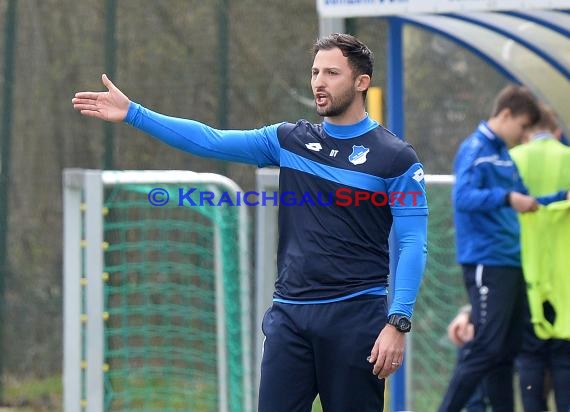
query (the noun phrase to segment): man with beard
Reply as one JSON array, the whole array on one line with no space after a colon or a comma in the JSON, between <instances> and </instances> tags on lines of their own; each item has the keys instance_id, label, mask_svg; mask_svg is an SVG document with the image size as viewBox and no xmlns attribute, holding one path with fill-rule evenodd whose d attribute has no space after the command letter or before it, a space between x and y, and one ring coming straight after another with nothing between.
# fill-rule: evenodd
<instances>
[{"instance_id":1,"label":"man with beard","mask_svg":"<svg viewBox=\"0 0 570 412\"><path fill-rule=\"evenodd\" d=\"M369 117L365 110L365 100L373 69L373 54L366 45L350 35L334 34L315 42L311 82L317 113L324 118L320 125L301 120L295 123L280 123L253 130L216 130L195 121L164 116L131 101L103 74L103 80L108 92L79 92L73 100L74 108L84 115L116 122L123 121L177 148L202 156L251 164L280 167L280 191L302 195L309 192L314 200L319 192L334 193L340 189L358 192L361 200L383 192L391 201L380 205L364 200L340 206L334 202L330 205L305 204L279 208L278 274L272 306L265 314L262 327L265 338L262 362L258 410L262 412L309 411L318 393L325 412L344 411L377 412L383 410L384 379L402 365L406 332L411 328L410 320L426 261L427 206L423 169L413 149ZM399 244L399 262L394 278L394 298L389 308L387 302L389 263L388 237L392 226Z\"/></svg>"}]
</instances>

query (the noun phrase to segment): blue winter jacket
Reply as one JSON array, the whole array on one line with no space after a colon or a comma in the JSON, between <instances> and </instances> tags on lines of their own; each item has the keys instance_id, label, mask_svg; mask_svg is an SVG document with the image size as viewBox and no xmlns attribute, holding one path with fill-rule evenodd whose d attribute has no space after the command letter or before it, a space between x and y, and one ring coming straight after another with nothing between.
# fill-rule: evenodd
<instances>
[{"instance_id":1,"label":"blue winter jacket","mask_svg":"<svg viewBox=\"0 0 570 412\"><path fill-rule=\"evenodd\" d=\"M456 237L457 260L461 264L479 264L501 266L521 267L519 234L520 230L516 211L508 205L507 194L512 191L529 194L509 153L505 142L490 129L486 122L481 122L476 131L461 144L454 162L454 172L456 180L452 192ZM542 205L565 199L566 192L560 192L552 195L536 198Z\"/></svg>"}]
</instances>

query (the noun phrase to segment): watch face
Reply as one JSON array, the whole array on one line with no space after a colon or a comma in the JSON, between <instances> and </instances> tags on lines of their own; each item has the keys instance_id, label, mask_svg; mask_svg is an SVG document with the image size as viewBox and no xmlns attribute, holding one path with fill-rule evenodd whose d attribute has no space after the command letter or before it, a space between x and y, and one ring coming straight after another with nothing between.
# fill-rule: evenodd
<instances>
[{"instance_id":1,"label":"watch face","mask_svg":"<svg viewBox=\"0 0 570 412\"><path fill-rule=\"evenodd\" d=\"M394 315L390 318L389 323L391 324L399 330L400 332L405 333L409 332L411 329L411 324L410 320L403 316L400 316Z\"/></svg>"},{"instance_id":2,"label":"watch face","mask_svg":"<svg viewBox=\"0 0 570 412\"><path fill-rule=\"evenodd\" d=\"M402 331L406 331L410 329L411 325L409 321L405 318L401 318L398 322L398 329L400 329Z\"/></svg>"}]
</instances>

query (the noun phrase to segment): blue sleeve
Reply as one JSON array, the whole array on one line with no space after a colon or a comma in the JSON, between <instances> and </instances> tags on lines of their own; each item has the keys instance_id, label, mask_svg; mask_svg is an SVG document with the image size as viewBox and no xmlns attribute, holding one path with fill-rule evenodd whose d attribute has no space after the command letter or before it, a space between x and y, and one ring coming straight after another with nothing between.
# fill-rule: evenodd
<instances>
[{"instance_id":1,"label":"blue sleeve","mask_svg":"<svg viewBox=\"0 0 570 412\"><path fill-rule=\"evenodd\" d=\"M425 267L427 252L427 234L428 208L423 167L420 163L414 163L400 176L391 179L387 179L391 210L393 217L393 228L398 248L398 262L393 284L394 295L389 314L399 313L411 317Z\"/></svg>"},{"instance_id":2,"label":"blue sleeve","mask_svg":"<svg viewBox=\"0 0 570 412\"><path fill-rule=\"evenodd\" d=\"M505 188L497 186L493 187L486 187L486 181L483 168L477 145L477 141L472 140L461 147L456 158L455 163L454 172L456 180L453 189L452 195L455 208L459 211L465 212L476 211L487 211L506 206L506 196L509 191ZM526 194L525 186L517 188L517 191L521 191Z\"/></svg>"},{"instance_id":3,"label":"blue sleeve","mask_svg":"<svg viewBox=\"0 0 570 412\"><path fill-rule=\"evenodd\" d=\"M556 193L548 195L542 196L536 198L539 203L543 205L547 205L554 202L566 200L567 198L567 191L561 191Z\"/></svg>"},{"instance_id":4,"label":"blue sleeve","mask_svg":"<svg viewBox=\"0 0 570 412\"><path fill-rule=\"evenodd\" d=\"M400 176L394 178L386 179L391 211L393 216L424 215L428 215L428 209L423 166L419 163L414 163Z\"/></svg>"},{"instance_id":5,"label":"blue sleeve","mask_svg":"<svg viewBox=\"0 0 570 412\"><path fill-rule=\"evenodd\" d=\"M394 284L394 294L391 306L389 311L389 315L396 313L411 317L413 313L413 309L420 286L426 264L427 254L427 227L428 219L427 215L417 216L394 216L393 228L399 247L398 246L399 255Z\"/></svg>"},{"instance_id":6,"label":"blue sleeve","mask_svg":"<svg viewBox=\"0 0 570 412\"><path fill-rule=\"evenodd\" d=\"M155 137L163 142L181 150L189 152L199 156L258 165L258 166L279 165L279 145L277 135L278 124L252 130L218 130L196 121L166 116L152 111L132 101L124 122Z\"/></svg>"}]
</instances>

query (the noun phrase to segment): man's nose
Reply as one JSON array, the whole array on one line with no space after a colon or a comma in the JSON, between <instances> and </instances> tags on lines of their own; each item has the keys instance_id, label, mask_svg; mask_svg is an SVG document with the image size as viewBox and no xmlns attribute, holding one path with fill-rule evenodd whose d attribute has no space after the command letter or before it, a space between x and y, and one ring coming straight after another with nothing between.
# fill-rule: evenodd
<instances>
[{"instance_id":1,"label":"man's nose","mask_svg":"<svg viewBox=\"0 0 570 412\"><path fill-rule=\"evenodd\" d=\"M313 85L318 88L318 87L322 87L325 85L324 82L324 78L321 73L319 73L313 76Z\"/></svg>"}]
</instances>

